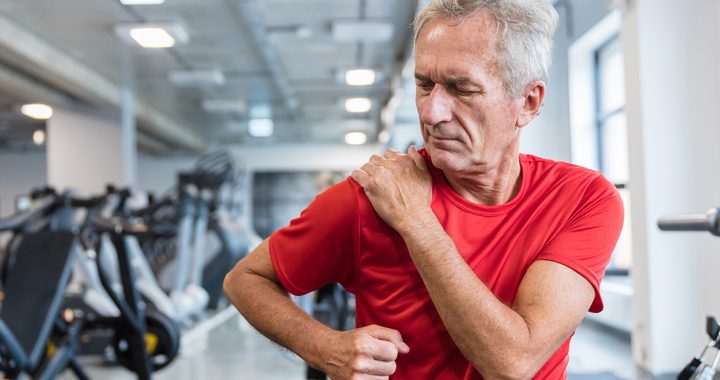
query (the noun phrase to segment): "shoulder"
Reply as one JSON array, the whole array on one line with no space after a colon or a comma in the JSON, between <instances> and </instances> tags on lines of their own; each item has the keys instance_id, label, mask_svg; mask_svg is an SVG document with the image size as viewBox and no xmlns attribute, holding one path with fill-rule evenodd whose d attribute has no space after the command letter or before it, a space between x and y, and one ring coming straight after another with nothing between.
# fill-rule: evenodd
<instances>
[{"instance_id":1,"label":"shoulder","mask_svg":"<svg viewBox=\"0 0 720 380\"><path fill-rule=\"evenodd\" d=\"M557 186L570 186L577 190L581 189L609 193L616 193L615 186L597 171L566 162L558 161L527 154L521 154L520 159L528 173L523 173L530 176L533 182L550 182Z\"/></svg>"}]
</instances>

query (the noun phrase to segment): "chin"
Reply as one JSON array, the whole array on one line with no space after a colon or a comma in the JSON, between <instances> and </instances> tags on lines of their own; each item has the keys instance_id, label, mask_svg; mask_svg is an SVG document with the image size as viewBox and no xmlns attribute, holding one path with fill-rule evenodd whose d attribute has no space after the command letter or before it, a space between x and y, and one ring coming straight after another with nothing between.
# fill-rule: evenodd
<instances>
[{"instance_id":1,"label":"chin","mask_svg":"<svg viewBox=\"0 0 720 380\"><path fill-rule=\"evenodd\" d=\"M430 155L432 163L435 167L445 172L457 172L462 171L463 167L464 158L459 153L428 147L427 149Z\"/></svg>"}]
</instances>

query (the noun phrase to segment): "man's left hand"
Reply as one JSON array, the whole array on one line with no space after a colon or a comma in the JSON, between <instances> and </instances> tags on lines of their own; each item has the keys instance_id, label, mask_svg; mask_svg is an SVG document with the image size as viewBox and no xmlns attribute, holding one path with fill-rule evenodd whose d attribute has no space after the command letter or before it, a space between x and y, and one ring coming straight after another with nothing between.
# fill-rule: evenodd
<instances>
[{"instance_id":1,"label":"man's left hand","mask_svg":"<svg viewBox=\"0 0 720 380\"><path fill-rule=\"evenodd\" d=\"M351 177L362 186L374 209L383 220L400 233L404 228L411 228L413 222L417 221L432 211L430 207L432 195L432 180L424 159L417 151L414 146L410 146L406 155L393 150L386 150L382 157L375 155L371 157L370 161L357 170L353 171Z\"/></svg>"}]
</instances>

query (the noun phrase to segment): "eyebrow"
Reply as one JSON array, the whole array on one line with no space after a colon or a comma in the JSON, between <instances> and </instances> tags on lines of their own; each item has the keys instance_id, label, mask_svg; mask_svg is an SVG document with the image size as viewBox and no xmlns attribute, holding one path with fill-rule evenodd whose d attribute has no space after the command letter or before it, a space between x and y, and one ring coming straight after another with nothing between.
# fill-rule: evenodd
<instances>
[{"instance_id":1,"label":"eyebrow","mask_svg":"<svg viewBox=\"0 0 720 380\"><path fill-rule=\"evenodd\" d=\"M471 85L481 87L481 84L473 82L472 80L466 77L462 76L450 76L446 78L445 82L456 86L461 85ZM432 81L432 79L427 76L417 73L415 73L416 80L423 81Z\"/></svg>"}]
</instances>

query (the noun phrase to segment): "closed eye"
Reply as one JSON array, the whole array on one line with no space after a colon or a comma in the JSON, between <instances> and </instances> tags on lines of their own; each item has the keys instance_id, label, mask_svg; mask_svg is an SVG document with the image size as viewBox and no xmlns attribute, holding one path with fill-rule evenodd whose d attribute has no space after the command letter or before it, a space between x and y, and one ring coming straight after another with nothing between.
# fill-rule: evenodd
<instances>
[{"instance_id":1,"label":"closed eye","mask_svg":"<svg viewBox=\"0 0 720 380\"><path fill-rule=\"evenodd\" d=\"M434 82L427 80L417 80L416 83L417 88L423 91L424 92L430 92L434 88L435 84Z\"/></svg>"}]
</instances>

